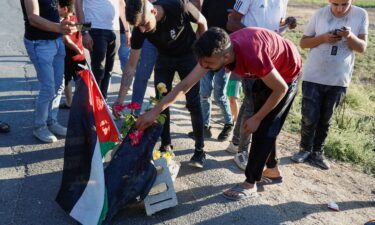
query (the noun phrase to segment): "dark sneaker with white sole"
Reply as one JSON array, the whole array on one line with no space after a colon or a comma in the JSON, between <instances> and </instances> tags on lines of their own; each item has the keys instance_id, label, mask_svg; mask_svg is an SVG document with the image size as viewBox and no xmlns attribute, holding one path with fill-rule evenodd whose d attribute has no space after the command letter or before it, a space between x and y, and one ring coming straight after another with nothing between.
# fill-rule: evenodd
<instances>
[{"instance_id":1,"label":"dark sneaker with white sole","mask_svg":"<svg viewBox=\"0 0 375 225\"><path fill-rule=\"evenodd\" d=\"M325 170L329 170L330 168L330 164L323 154L322 152L312 152L308 158L308 161L313 164Z\"/></svg>"},{"instance_id":2,"label":"dark sneaker with white sole","mask_svg":"<svg viewBox=\"0 0 375 225\"><path fill-rule=\"evenodd\" d=\"M300 152L294 154L291 158L291 160L297 163L302 163L306 161L309 156L310 156L311 152L302 150L298 151Z\"/></svg>"},{"instance_id":3,"label":"dark sneaker with white sole","mask_svg":"<svg viewBox=\"0 0 375 225\"><path fill-rule=\"evenodd\" d=\"M199 151L195 150L194 154L190 160L189 163L189 165L195 167L199 168L203 168L206 161L206 155L204 151Z\"/></svg>"}]
</instances>

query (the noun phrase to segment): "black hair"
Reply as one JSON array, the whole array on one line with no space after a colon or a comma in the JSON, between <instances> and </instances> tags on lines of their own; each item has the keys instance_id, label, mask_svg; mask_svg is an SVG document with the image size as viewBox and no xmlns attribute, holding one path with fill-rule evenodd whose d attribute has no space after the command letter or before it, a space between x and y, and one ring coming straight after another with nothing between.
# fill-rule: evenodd
<instances>
[{"instance_id":1,"label":"black hair","mask_svg":"<svg viewBox=\"0 0 375 225\"><path fill-rule=\"evenodd\" d=\"M193 49L198 58L205 57L210 57L214 55L224 54L225 53L232 48L230 38L226 31L220 28L216 27L211 27L196 41L193 47Z\"/></svg>"},{"instance_id":2,"label":"black hair","mask_svg":"<svg viewBox=\"0 0 375 225\"><path fill-rule=\"evenodd\" d=\"M67 7L69 12L74 12L74 0L58 0L58 3L61 8L63 7Z\"/></svg>"},{"instance_id":3,"label":"black hair","mask_svg":"<svg viewBox=\"0 0 375 225\"><path fill-rule=\"evenodd\" d=\"M127 0L126 3L126 18L128 22L132 25L137 26L142 22L143 16L145 12L146 5L148 0Z\"/></svg>"}]
</instances>

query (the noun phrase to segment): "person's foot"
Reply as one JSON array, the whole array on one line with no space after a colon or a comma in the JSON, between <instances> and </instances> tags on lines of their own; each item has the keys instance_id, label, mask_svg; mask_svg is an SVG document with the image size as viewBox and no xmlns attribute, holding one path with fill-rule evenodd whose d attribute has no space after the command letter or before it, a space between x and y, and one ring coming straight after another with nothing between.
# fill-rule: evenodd
<instances>
[{"instance_id":1,"label":"person's foot","mask_svg":"<svg viewBox=\"0 0 375 225\"><path fill-rule=\"evenodd\" d=\"M195 150L194 154L190 160L189 163L189 165L195 167L199 168L203 168L206 161L206 155L204 151L200 150L201 151Z\"/></svg>"},{"instance_id":2,"label":"person's foot","mask_svg":"<svg viewBox=\"0 0 375 225\"><path fill-rule=\"evenodd\" d=\"M226 149L227 152L232 153L238 153L238 146L240 145L236 145L231 141L229 145Z\"/></svg>"},{"instance_id":3,"label":"person's foot","mask_svg":"<svg viewBox=\"0 0 375 225\"><path fill-rule=\"evenodd\" d=\"M33 135L41 141L47 143L52 143L57 141L57 140L56 136L52 133L50 131L46 126L44 126L33 130Z\"/></svg>"},{"instance_id":4,"label":"person's foot","mask_svg":"<svg viewBox=\"0 0 375 225\"><path fill-rule=\"evenodd\" d=\"M281 176L281 172L278 167L277 165L276 167L272 168L267 168L263 171L262 176L273 179L274 178L279 178L283 176Z\"/></svg>"},{"instance_id":5,"label":"person's foot","mask_svg":"<svg viewBox=\"0 0 375 225\"><path fill-rule=\"evenodd\" d=\"M234 156L234 160L237 166L241 169L245 171L246 169L247 164L248 160L248 152L246 151L241 151L243 152L239 152Z\"/></svg>"},{"instance_id":6,"label":"person's foot","mask_svg":"<svg viewBox=\"0 0 375 225\"><path fill-rule=\"evenodd\" d=\"M223 196L228 199L232 200L237 201L252 197L252 196L256 196L257 192L257 186L254 184L249 183L245 181L245 182L238 184L231 188L223 192Z\"/></svg>"},{"instance_id":7,"label":"person's foot","mask_svg":"<svg viewBox=\"0 0 375 225\"><path fill-rule=\"evenodd\" d=\"M302 150L298 151L300 152L294 154L291 158L291 160L297 163L302 163L306 161L309 156L310 156L311 152Z\"/></svg>"},{"instance_id":8,"label":"person's foot","mask_svg":"<svg viewBox=\"0 0 375 225\"><path fill-rule=\"evenodd\" d=\"M225 124L223 129L221 133L218 136L218 141L223 141L227 140L230 135L230 134L233 129L233 124Z\"/></svg>"},{"instance_id":9,"label":"person's foot","mask_svg":"<svg viewBox=\"0 0 375 225\"><path fill-rule=\"evenodd\" d=\"M211 126L206 127L205 125L203 132L204 138L211 138L212 136L211 130ZM194 132L189 132L188 135L191 139L195 140L195 137Z\"/></svg>"},{"instance_id":10,"label":"person's foot","mask_svg":"<svg viewBox=\"0 0 375 225\"><path fill-rule=\"evenodd\" d=\"M66 136L67 130L68 129L64 127L57 122L55 122L50 125L48 125L48 129L54 134L60 136Z\"/></svg>"},{"instance_id":11,"label":"person's foot","mask_svg":"<svg viewBox=\"0 0 375 225\"><path fill-rule=\"evenodd\" d=\"M0 121L0 133L6 133L10 132L10 128L9 124L8 124L4 122Z\"/></svg>"},{"instance_id":12,"label":"person's foot","mask_svg":"<svg viewBox=\"0 0 375 225\"><path fill-rule=\"evenodd\" d=\"M322 152L312 152L308 158L308 161L313 164L325 170L329 170L330 168L330 164L323 154Z\"/></svg>"}]
</instances>

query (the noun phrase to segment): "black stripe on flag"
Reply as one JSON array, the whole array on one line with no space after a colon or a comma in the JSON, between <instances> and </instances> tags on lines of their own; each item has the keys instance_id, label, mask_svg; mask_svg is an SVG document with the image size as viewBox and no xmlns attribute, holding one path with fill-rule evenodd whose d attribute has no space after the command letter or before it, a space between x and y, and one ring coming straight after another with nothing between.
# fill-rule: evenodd
<instances>
[{"instance_id":1,"label":"black stripe on flag","mask_svg":"<svg viewBox=\"0 0 375 225\"><path fill-rule=\"evenodd\" d=\"M64 165L63 170L62 183L56 199L57 203L69 214L78 200L79 200L89 181L91 168L91 163L97 140L93 110L89 102L88 88L83 80L79 78L76 84L76 88L70 113L67 130L64 155Z\"/></svg>"}]
</instances>

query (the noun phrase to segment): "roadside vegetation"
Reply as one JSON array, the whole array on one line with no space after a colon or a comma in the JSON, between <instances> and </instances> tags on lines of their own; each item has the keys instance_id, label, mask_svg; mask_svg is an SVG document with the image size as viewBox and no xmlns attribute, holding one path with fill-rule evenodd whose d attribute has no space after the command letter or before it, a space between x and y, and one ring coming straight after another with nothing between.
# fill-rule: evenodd
<instances>
[{"instance_id":1,"label":"roadside vegetation","mask_svg":"<svg viewBox=\"0 0 375 225\"><path fill-rule=\"evenodd\" d=\"M318 6L323 6L327 4L328 0L290 0L289 3L291 4L295 3L300 4L306 4ZM373 0L353 0L353 4L361 7L370 8L375 8L375 1Z\"/></svg>"},{"instance_id":2,"label":"roadside vegetation","mask_svg":"<svg viewBox=\"0 0 375 225\"><path fill-rule=\"evenodd\" d=\"M352 81L347 91L346 97L342 104L338 109L333 119L329 135L327 139L325 150L326 156L332 159L351 163L359 166L367 173L375 174L375 73L375 30L370 28L368 42L367 51L363 54L356 54L355 66ZM299 92L283 129L296 134L300 133L301 109L301 92ZM299 41L303 34L303 25L308 21L299 21L296 30L287 32L286 37L292 40L299 47ZM329 0L291 0L290 4L302 4L307 3L325 5ZM375 7L375 0L355 0L354 4L364 6ZM300 52L305 60L307 55L308 50L299 48Z\"/></svg>"}]
</instances>

